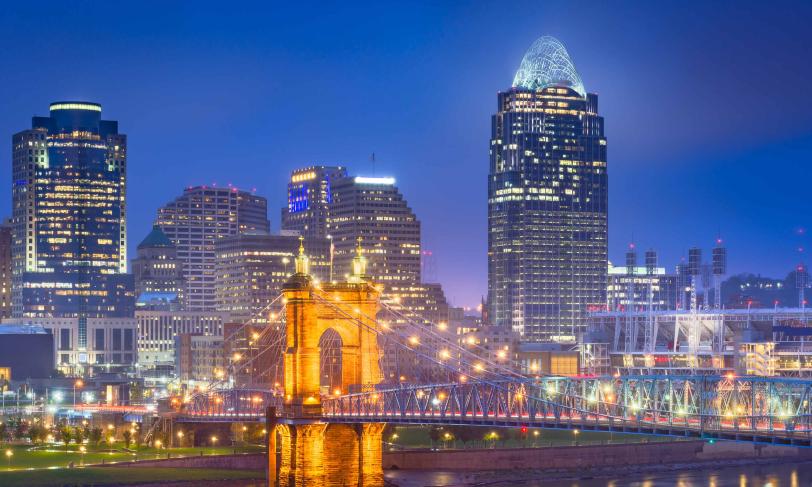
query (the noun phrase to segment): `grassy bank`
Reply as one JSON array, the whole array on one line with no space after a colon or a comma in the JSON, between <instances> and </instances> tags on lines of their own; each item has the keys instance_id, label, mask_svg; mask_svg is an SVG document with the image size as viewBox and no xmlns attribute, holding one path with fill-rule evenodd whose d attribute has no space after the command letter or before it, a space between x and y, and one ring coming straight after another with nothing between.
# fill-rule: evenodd
<instances>
[{"instance_id":1,"label":"grassy bank","mask_svg":"<svg viewBox=\"0 0 812 487\"><path fill-rule=\"evenodd\" d=\"M223 481L249 479L264 479L264 472L258 471L251 471L207 469L153 468L147 468L127 469L125 473L121 469L111 468L86 468L7 472L0 474L0 485L7 487L42 487L82 485L122 485L158 482L201 481Z\"/></svg>"},{"instance_id":2,"label":"grassy bank","mask_svg":"<svg viewBox=\"0 0 812 487\"><path fill-rule=\"evenodd\" d=\"M139 460L152 460L158 458L166 458L168 454L173 457L208 455L223 455L236 453L256 453L264 450L257 446L219 447L212 447L157 449L144 447L131 451L126 451L123 445L114 445L111 449L103 443L99 448L87 447L85 453L80 452L78 446L72 444L67 449L62 445L50 445L46 447L33 448L28 445L0 445L0 485L4 485L5 473L9 471L21 470L34 468L41 469L52 467L66 467L72 462L75 466L105 463ZM10 457L6 455L7 450L13 453Z\"/></svg>"}]
</instances>

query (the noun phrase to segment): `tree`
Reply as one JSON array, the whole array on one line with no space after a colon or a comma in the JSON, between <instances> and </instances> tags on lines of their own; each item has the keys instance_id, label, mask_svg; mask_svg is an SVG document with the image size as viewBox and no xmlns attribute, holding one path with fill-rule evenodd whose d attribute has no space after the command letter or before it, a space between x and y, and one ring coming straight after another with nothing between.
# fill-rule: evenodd
<instances>
[{"instance_id":1,"label":"tree","mask_svg":"<svg viewBox=\"0 0 812 487\"><path fill-rule=\"evenodd\" d=\"M132 434L130 430L124 430L123 435L124 440L125 444L125 448L129 448L130 445L132 441Z\"/></svg>"},{"instance_id":2,"label":"tree","mask_svg":"<svg viewBox=\"0 0 812 487\"><path fill-rule=\"evenodd\" d=\"M84 430L82 428L76 427L73 432L73 436L74 440L77 445L81 444L85 436Z\"/></svg>"},{"instance_id":3,"label":"tree","mask_svg":"<svg viewBox=\"0 0 812 487\"><path fill-rule=\"evenodd\" d=\"M27 437L28 431L28 424L24 421L20 419L15 425L15 428L13 434L15 439L21 440Z\"/></svg>"},{"instance_id":4,"label":"tree","mask_svg":"<svg viewBox=\"0 0 812 487\"><path fill-rule=\"evenodd\" d=\"M93 427L89 432L88 437L90 443L97 447L101 441L103 432L101 428L97 427Z\"/></svg>"},{"instance_id":5,"label":"tree","mask_svg":"<svg viewBox=\"0 0 812 487\"><path fill-rule=\"evenodd\" d=\"M34 424L30 427L28 431L28 436L31 442L35 444L41 442L45 435L43 432L44 428L42 426Z\"/></svg>"},{"instance_id":6,"label":"tree","mask_svg":"<svg viewBox=\"0 0 812 487\"><path fill-rule=\"evenodd\" d=\"M70 427L66 426L62 426L59 431L60 435L60 439L65 445L66 452L69 444L72 438L72 431Z\"/></svg>"},{"instance_id":7,"label":"tree","mask_svg":"<svg viewBox=\"0 0 812 487\"><path fill-rule=\"evenodd\" d=\"M471 441L479 438L479 433L478 428L473 427L459 426L450 427L454 436L463 442L464 445Z\"/></svg>"},{"instance_id":8,"label":"tree","mask_svg":"<svg viewBox=\"0 0 812 487\"><path fill-rule=\"evenodd\" d=\"M6 423L4 422L0 422L0 443L1 443L6 440L8 432L8 428Z\"/></svg>"},{"instance_id":9,"label":"tree","mask_svg":"<svg viewBox=\"0 0 812 487\"><path fill-rule=\"evenodd\" d=\"M443 431L442 427L436 426L432 426L429 431L429 437L431 441L431 447L434 448L435 443L441 439Z\"/></svg>"}]
</instances>

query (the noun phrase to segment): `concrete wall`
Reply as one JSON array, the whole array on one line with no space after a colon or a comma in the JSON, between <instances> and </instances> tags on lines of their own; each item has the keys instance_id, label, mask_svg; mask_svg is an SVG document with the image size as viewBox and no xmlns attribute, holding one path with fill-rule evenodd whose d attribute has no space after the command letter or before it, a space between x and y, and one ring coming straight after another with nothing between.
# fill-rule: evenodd
<instances>
[{"instance_id":1,"label":"concrete wall","mask_svg":"<svg viewBox=\"0 0 812 487\"><path fill-rule=\"evenodd\" d=\"M264 470L267 466L267 457L263 454L239 454L235 455L212 455L191 457L163 459L158 460L150 459L140 460L136 462L123 462L112 464L107 464L103 466L122 468L201 468L229 469L238 470Z\"/></svg>"},{"instance_id":2,"label":"concrete wall","mask_svg":"<svg viewBox=\"0 0 812 487\"><path fill-rule=\"evenodd\" d=\"M653 464L696 461L697 454L702 451L703 442L699 441L686 442L593 446L539 448L531 449L496 449L476 450L387 452L383 454L383 469L396 468L403 469L452 470L535 469L571 469L593 467Z\"/></svg>"}]
</instances>

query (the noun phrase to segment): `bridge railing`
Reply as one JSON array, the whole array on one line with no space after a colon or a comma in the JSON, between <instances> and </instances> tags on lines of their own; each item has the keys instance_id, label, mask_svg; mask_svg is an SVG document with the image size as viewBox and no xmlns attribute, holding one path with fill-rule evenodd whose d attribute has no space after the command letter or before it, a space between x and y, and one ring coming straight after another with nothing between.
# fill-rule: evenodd
<instances>
[{"instance_id":1,"label":"bridge railing","mask_svg":"<svg viewBox=\"0 0 812 487\"><path fill-rule=\"evenodd\" d=\"M810 381L756 377L668 376L634 376L630 377L556 378L549 377L519 381L459 383L401 387L323 399L324 416L335 419L376 418L381 421L482 423L505 422L516 424L535 424L546 423L573 427L652 428L675 432L729 432L811 437L812 433L812 405L809 398L812 385Z\"/></svg>"}]
</instances>

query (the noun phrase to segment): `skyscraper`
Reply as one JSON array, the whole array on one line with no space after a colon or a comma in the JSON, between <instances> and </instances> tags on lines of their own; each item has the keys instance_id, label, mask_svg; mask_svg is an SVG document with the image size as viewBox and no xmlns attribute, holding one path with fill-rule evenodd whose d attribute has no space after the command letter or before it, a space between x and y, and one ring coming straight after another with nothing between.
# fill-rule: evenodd
<instances>
[{"instance_id":1,"label":"skyscraper","mask_svg":"<svg viewBox=\"0 0 812 487\"><path fill-rule=\"evenodd\" d=\"M246 233L268 234L270 226L267 216L267 202L265 198L234 188L223 188L199 186L186 189L181 196L159 209L156 224L176 246L178 258L182 265L186 288L184 293L185 309L191 311L212 311L216 309L215 277L215 241L220 238Z\"/></svg>"},{"instance_id":2,"label":"skyscraper","mask_svg":"<svg viewBox=\"0 0 812 487\"><path fill-rule=\"evenodd\" d=\"M608 182L606 167L606 141L603 131L603 118L599 116L597 95L587 92L564 46L554 37L540 37L527 51L515 76L512 88L498 94L498 111L492 118L488 191L488 237L489 315L493 323L519 332L526 341L572 341L586 325L586 312L591 307L600 307L606 303Z\"/></svg>"},{"instance_id":3,"label":"skyscraper","mask_svg":"<svg viewBox=\"0 0 812 487\"><path fill-rule=\"evenodd\" d=\"M293 235L271 235L242 234L218 239L215 244L216 262L215 266L217 310L227 314L230 321L241 322L265 323L268 317L266 306L281 294L282 288L294 271L294 261L300 245L300 237ZM313 237L303 242L310 261L310 271L314 277L324 280L328 278L329 270L329 244L327 239Z\"/></svg>"},{"instance_id":4,"label":"skyscraper","mask_svg":"<svg viewBox=\"0 0 812 487\"><path fill-rule=\"evenodd\" d=\"M338 178L347 178L347 172L345 168L338 166L311 166L293 171L288 187L288 206L282 209L282 229L296 231L306 238L325 238L329 233L328 229L331 204L333 200L332 185Z\"/></svg>"},{"instance_id":5,"label":"skyscraper","mask_svg":"<svg viewBox=\"0 0 812 487\"><path fill-rule=\"evenodd\" d=\"M11 316L12 304L11 299L12 291L12 225L5 223L0 224L0 318L7 318Z\"/></svg>"},{"instance_id":6,"label":"skyscraper","mask_svg":"<svg viewBox=\"0 0 812 487\"><path fill-rule=\"evenodd\" d=\"M176 247L157 224L137 247L137 257L132 260L132 272L134 276L138 308L151 307L158 307L164 309L181 309L183 305L183 295L185 288L182 265L178 259Z\"/></svg>"},{"instance_id":7,"label":"skyscraper","mask_svg":"<svg viewBox=\"0 0 812 487\"><path fill-rule=\"evenodd\" d=\"M344 168L329 166L313 166L294 171L288 187L288 209L283 210L282 229L298 231L306 237L329 238L333 246L333 277L338 280L350 272L358 237L362 238L362 245L368 262L367 273L372 281L383 284L398 283L417 283L421 282L420 223L395 184L394 178L349 176Z\"/></svg>"},{"instance_id":8,"label":"skyscraper","mask_svg":"<svg viewBox=\"0 0 812 487\"><path fill-rule=\"evenodd\" d=\"M132 275L126 274L126 175L127 143L126 136L118 132L118 122L101 119L101 104L82 102L58 102L50 104L50 117L33 117L32 128L13 135L13 245L13 315L19 317L79 317L78 345L83 348L87 343L86 318L91 317L132 317L133 309Z\"/></svg>"}]
</instances>

